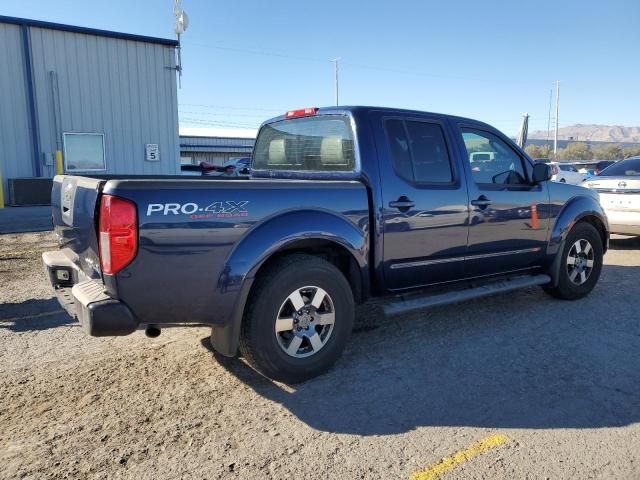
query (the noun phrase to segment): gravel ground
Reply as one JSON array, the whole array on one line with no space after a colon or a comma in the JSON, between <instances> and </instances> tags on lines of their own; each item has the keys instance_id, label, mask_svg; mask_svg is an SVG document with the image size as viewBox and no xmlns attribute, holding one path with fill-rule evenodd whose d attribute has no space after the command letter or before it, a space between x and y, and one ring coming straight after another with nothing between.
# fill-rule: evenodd
<instances>
[{"instance_id":1,"label":"gravel ground","mask_svg":"<svg viewBox=\"0 0 640 480\"><path fill-rule=\"evenodd\" d=\"M504 443L468 459L462 455L448 478L640 478L640 325L637 306L640 271L640 240L613 241L600 282L591 296L577 303L554 300L535 288L506 295L433 310L392 320L383 318L375 308L362 309L351 344L335 368L325 376L294 387L273 383L252 372L241 360L219 361L208 348L207 328L165 330L159 338L150 341L141 332L124 338L88 338L76 323L61 312L45 280L39 258L40 252L54 247L52 233L0 234L0 478L160 479L185 478L404 478L491 435L507 436Z\"/></svg>"}]
</instances>

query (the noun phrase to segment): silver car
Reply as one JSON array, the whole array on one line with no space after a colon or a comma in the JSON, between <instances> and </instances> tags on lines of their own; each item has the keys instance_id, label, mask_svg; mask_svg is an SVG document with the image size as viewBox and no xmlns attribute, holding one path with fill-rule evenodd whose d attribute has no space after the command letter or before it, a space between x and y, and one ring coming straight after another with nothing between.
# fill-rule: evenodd
<instances>
[{"instance_id":1,"label":"silver car","mask_svg":"<svg viewBox=\"0 0 640 480\"><path fill-rule=\"evenodd\" d=\"M600 202L605 211L609 221L610 233L626 235L640 236L640 157L633 157L614 164L604 169L600 174L585 181L582 185L595 190L599 192Z\"/></svg>"}]
</instances>

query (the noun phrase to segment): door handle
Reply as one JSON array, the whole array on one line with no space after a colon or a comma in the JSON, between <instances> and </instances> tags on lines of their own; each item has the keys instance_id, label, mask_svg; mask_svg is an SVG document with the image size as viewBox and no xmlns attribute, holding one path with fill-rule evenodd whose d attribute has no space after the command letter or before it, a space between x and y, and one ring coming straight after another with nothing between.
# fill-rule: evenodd
<instances>
[{"instance_id":1,"label":"door handle","mask_svg":"<svg viewBox=\"0 0 640 480\"><path fill-rule=\"evenodd\" d=\"M478 199L470 201L471 205L476 206L482 208L484 208L488 206L492 203L488 198L483 195L478 198Z\"/></svg>"},{"instance_id":2,"label":"door handle","mask_svg":"<svg viewBox=\"0 0 640 480\"><path fill-rule=\"evenodd\" d=\"M411 201L408 197L404 196L401 196L398 200L389 202L389 207L392 208L396 208L400 210L401 211L406 211L415 206L415 202Z\"/></svg>"}]
</instances>

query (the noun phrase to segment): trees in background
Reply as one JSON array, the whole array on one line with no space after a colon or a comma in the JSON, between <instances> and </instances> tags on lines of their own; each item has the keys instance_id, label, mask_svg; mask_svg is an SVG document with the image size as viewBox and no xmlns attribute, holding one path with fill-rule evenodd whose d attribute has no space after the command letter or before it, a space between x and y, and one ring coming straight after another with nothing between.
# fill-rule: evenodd
<instances>
[{"instance_id":1,"label":"trees in background","mask_svg":"<svg viewBox=\"0 0 640 480\"><path fill-rule=\"evenodd\" d=\"M585 142L571 142L564 149L560 148L555 157L551 145L529 145L524 149L530 157L534 159L543 158L554 160L580 161L589 160L615 160L627 158L635 156L640 156L640 146L628 147L624 147L618 144L612 144L598 145L591 147Z\"/></svg>"},{"instance_id":2,"label":"trees in background","mask_svg":"<svg viewBox=\"0 0 640 480\"><path fill-rule=\"evenodd\" d=\"M564 149L558 149L557 155L557 159L564 160L590 160L594 158L593 153L587 144L583 142L572 142L567 145Z\"/></svg>"},{"instance_id":3,"label":"trees in background","mask_svg":"<svg viewBox=\"0 0 640 480\"><path fill-rule=\"evenodd\" d=\"M535 145L531 144L526 146L525 150L528 155L533 159L546 158L551 159L553 155L552 149L550 145Z\"/></svg>"},{"instance_id":4,"label":"trees in background","mask_svg":"<svg viewBox=\"0 0 640 480\"><path fill-rule=\"evenodd\" d=\"M628 147L624 149L624 158L634 157L636 156L640 156L640 146L637 146L633 147Z\"/></svg>"}]
</instances>

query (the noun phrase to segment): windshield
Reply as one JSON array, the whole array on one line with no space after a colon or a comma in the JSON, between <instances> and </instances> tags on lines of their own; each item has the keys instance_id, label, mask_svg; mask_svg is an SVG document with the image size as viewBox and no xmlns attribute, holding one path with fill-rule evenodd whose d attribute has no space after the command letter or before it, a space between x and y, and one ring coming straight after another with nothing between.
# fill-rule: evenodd
<instances>
[{"instance_id":1,"label":"windshield","mask_svg":"<svg viewBox=\"0 0 640 480\"><path fill-rule=\"evenodd\" d=\"M640 176L640 158L636 159L630 159L621 161L614 164L606 168L599 176Z\"/></svg>"},{"instance_id":2,"label":"windshield","mask_svg":"<svg viewBox=\"0 0 640 480\"><path fill-rule=\"evenodd\" d=\"M256 142L253 163L254 169L289 171L352 171L355 165L353 138L348 118L340 115L324 115L315 117L306 117L279 121L266 125L261 129Z\"/></svg>"}]
</instances>

